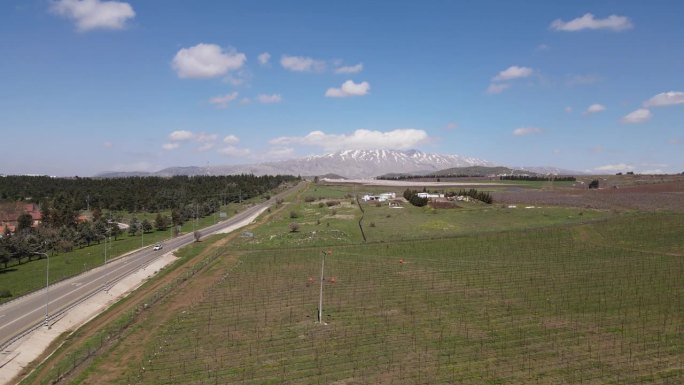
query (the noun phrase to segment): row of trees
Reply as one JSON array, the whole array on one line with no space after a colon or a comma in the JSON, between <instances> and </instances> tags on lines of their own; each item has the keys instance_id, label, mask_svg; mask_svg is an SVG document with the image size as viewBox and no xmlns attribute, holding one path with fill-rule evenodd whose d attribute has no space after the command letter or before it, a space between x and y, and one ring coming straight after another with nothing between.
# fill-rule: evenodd
<instances>
[{"instance_id":1,"label":"row of trees","mask_svg":"<svg viewBox=\"0 0 684 385\"><path fill-rule=\"evenodd\" d=\"M463 174L452 174L438 175L434 174L420 175L402 175L404 174L396 175L385 175L376 177L376 179L385 180L397 180L401 181L418 179L422 180L429 179L434 179L441 182L441 178L479 178L486 177L486 175L479 173L465 173Z\"/></svg>"},{"instance_id":2,"label":"row of trees","mask_svg":"<svg viewBox=\"0 0 684 385\"><path fill-rule=\"evenodd\" d=\"M450 192L445 195L449 197L456 196L467 196L471 198L475 199L487 204L493 204L493 199L489 193L472 189L464 190L466 189L462 189L457 192Z\"/></svg>"},{"instance_id":3,"label":"row of trees","mask_svg":"<svg viewBox=\"0 0 684 385\"><path fill-rule=\"evenodd\" d=\"M572 181L572 182L576 181L576 178L572 176L540 176L518 175L507 175L505 176L500 176L499 179L502 180L530 181L559 181L557 182L566 181Z\"/></svg>"},{"instance_id":4,"label":"row of trees","mask_svg":"<svg viewBox=\"0 0 684 385\"><path fill-rule=\"evenodd\" d=\"M140 177L110 178L54 178L46 176L8 176L0 177L0 201L31 201L44 206L45 202L64 198L74 205L73 210L85 210L91 207L98 207L104 210L136 212L143 211L152 213L181 207L192 202L204 202L210 198L220 202L236 201L261 195L285 182L296 180L294 176L257 176L249 175L208 176ZM53 206L65 206L56 202Z\"/></svg>"},{"instance_id":5,"label":"row of trees","mask_svg":"<svg viewBox=\"0 0 684 385\"><path fill-rule=\"evenodd\" d=\"M6 227L0 241L0 263L6 269L9 263L19 264L41 258L39 253L50 252L67 252L72 250L76 247L84 247L95 243L99 244L107 235L117 239L123 233L116 223L109 223L103 219L95 222L83 221L74 227L62 226L57 228L43 225L33 228L18 228L12 235Z\"/></svg>"},{"instance_id":6,"label":"row of trees","mask_svg":"<svg viewBox=\"0 0 684 385\"><path fill-rule=\"evenodd\" d=\"M407 189L403 192L403 197L414 206L421 207L425 206L428 202L428 198L424 198L417 195L419 191L415 190Z\"/></svg>"}]
</instances>

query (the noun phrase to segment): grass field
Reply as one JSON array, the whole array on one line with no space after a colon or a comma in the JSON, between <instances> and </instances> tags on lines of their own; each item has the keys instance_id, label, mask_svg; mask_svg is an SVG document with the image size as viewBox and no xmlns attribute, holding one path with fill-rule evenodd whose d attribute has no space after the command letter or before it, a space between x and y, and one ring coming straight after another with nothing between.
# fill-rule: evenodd
<instances>
[{"instance_id":1,"label":"grass field","mask_svg":"<svg viewBox=\"0 0 684 385\"><path fill-rule=\"evenodd\" d=\"M189 301L162 323L146 325L146 343L117 342L111 353L103 352L71 384L97 384L103 368L112 378L108 383L169 384L684 384L684 213L675 212L621 212L562 207L512 207L468 202L458 209L417 208L405 204L403 209L363 204L363 210L349 198L358 188L311 185L308 190L276 207L266 222L218 248L219 260L233 261L208 289L196 293L182 292ZM316 323L323 251L332 251L325 258L323 324ZM138 348L137 360L120 360ZM360 219L368 240L364 243L358 223ZM301 227L294 233L288 225L294 221ZM202 273L192 279L203 280Z\"/></svg>"},{"instance_id":2,"label":"grass field","mask_svg":"<svg viewBox=\"0 0 684 385\"><path fill-rule=\"evenodd\" d=\"M385 383L408 384L464 383L550 384L567 383L681 383L684 378L684 290L681 279L684 273L684 258L663 253L681 252L681 246L669 242L673 233L661 233L663 218L674 234L684 232L684 217L677 214L615 219L595 224L473 235L448 239L336 247L326 261L324 325L315 324L321 253L319 247L242 252L241 265L201 301L165 326L138 369L138 383L150 384L233 383L265 384L280 383ZM615 235L634 233L637 225L641 235L664 247L654 250L612 246L624 239ZM587 234L600 233L601 242L596 243Z\"/></svg>"}]
</instances>

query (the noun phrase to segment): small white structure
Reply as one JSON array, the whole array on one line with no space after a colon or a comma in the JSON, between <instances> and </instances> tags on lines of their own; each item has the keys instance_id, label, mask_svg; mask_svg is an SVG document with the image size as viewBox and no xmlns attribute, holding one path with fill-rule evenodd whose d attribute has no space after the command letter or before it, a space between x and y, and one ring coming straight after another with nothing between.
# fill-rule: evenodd
<instances>
[{"instance_id":1,"label":"small white structure","mask_svg":"<svg viewBox=\"0 0 684 385\"><path fill-rule=\"evenodd\" d=\"M381 202L385 202L391 199L395 199L396 197L396 193L392 192L387 192L389 193L383 193L378 195L374 195L366 194L361 199L365 202L374 201Z\"/></svg>"},{"instance_id":2,"label":"small white structure","mask_svg":"<svg viewBox=\"0 0 684 385\"><path fill-rule=\"evenodd\" d=\"M423 198L431 199L434 198L444 198L444 194L438 194L423 192L421 192L416 194L418 197Z\"/></svg>"}]
</instances>

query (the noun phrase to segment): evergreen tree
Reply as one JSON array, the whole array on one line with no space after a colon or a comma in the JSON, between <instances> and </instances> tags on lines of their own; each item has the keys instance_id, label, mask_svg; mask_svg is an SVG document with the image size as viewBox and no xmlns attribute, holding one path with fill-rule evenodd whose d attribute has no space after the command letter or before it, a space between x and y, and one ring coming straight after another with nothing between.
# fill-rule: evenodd
<instances>
[{"instance_id":1,"label":"evergreen tree","mask_svg":"<svg viewBox=\"0 0 684 385\"><path fill-rule=\"evenodd\" d=\"M167 229L168 225L168 218L160 213L157 213L157 215L155 219L155 226L158 231L163 231Z\"/></svg>"},{"instance_id":2,"label":"evergreen tree","mask_svg":"<svg viewBox=\"0 0 684 385\"><path fill-rule=\"evenodd\" d=\"M153 229L153 227L149 220L145 218L140 225L142 232L147 233L151 232Z\"/></svg>"}]
</instances>

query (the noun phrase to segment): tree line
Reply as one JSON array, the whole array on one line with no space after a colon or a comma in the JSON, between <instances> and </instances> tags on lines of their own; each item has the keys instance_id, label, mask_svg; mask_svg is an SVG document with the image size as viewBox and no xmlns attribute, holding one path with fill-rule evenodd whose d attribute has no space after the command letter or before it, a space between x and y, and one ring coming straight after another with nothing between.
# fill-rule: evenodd
<instances>
[{"instance_id":1,"label":"tree line","mask_svg":"<svg viewBox=\"0 0 684 385\"><path fill-rule=\"evenodd\" d=\"M56 199L62 194L72 200L76 209L84 210L91 206L105 210L136 212L142 211L153 212L178 208L189 202L202 201L209 197L224 201L236 201L241 198L245 199L260 195L278 186L282 183L297 178L290 176L257 176L247 175L202 176L144 177L106 178L54 178L47 176L10 176L0 177L0 201L28 201L40 204Z\"/></svg>"},{"instance_id":2,"label":"tree line","mask_svg":"<svg viewBox=\"0 0 684 385\"><path fill-rule=\"evenodd\" d=\"M445 192L444 197L466 196L480 201L487 204L493 204L493 199L489 193L472 189L466 190L462 189L457 192ZM403 197L409 202L415 206L420 207L427 205L429 198L424 198L419 196L419 191L410 189L407 188L403 193ZM428 192L428 189L423 188L422 192Z\"/></svg>"},{"instance_id":3,"label":"tree line","mask_svg":"<svg viewBox=\"0 0 684 385\"><path fill-rule=\"evenodd\" d=\"M572 176L540 176L518 175L507 175L505 176L500 176L499 180L504 180L527 181L556 181L560 182L565 181L565 182L570 181L575 182L576 178Z\"/></svg>"},{"instance_id":4,"label":"tree line","mask_svg":"<svg viewBox=\"0 0 684 385\"><path fill-rule=\"evenodd\" d=\"M445 196L467 196L471 198L475 199L487 204L493 204L493 199L489 193L483 191L479 191L475 189L470 189L468 190L462 189L457 192L450 192Z\"/></svg>"},{"instance_id":5,"label":"tree line","mask_svg":"<svg viewBox=\"0 0 684 385\"><path fill-rule=\"evenodd\" d=\"M124 234L118 223L121 219L119 211L127 211L131 213L157 213L154 221L132 217L127 232L131 235L160 231L181 225L190 219L204 217L218 211L221 205L263 195L283 183L298 179L291 176L270 176L234 175L230 176L180 176L168 178L154 177L137 177L106 179L86 178L54 178L43 176L9 176L0 178L0 200L39 203L43 220L39 226L33 227L33 219L29 213L19 214L14 234L5 228L0 241L0 262L5 268L11 263L20 264L40 257L41 253L68 252L77 247L85 247L111 236L115 240ZM81 216L81 212L90 208L90 215L87 219ZM163 215L161 211L171 212Z\"/></svg>"}]
</instances>

